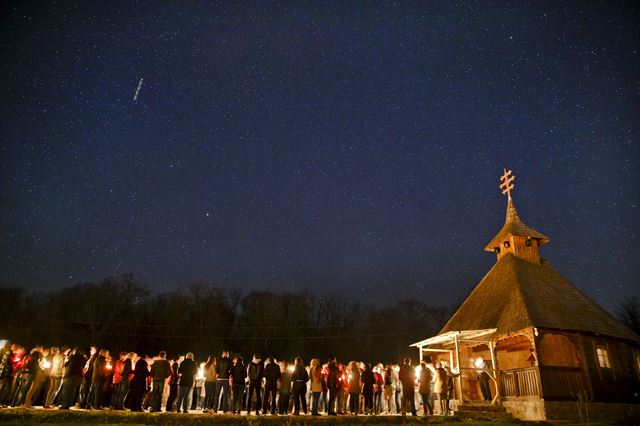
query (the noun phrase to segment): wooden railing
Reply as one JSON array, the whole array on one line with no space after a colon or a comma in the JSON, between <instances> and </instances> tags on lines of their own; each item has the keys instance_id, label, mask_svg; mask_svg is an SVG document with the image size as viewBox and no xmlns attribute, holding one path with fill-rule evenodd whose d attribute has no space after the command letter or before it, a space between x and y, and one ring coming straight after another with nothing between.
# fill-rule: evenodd
<instances>
[{"instance_id":1,"label":"wooden railing","mask_svg":"<svg viewBox=\"0 0 640 426\"><path fill-rule=\"evenodd\" d=\"M539 366L540 376L543 386L543 394L545 399L574 399L577 394L582 393L588 390L585 374L581 368L544 366Z\"/></svg>"},{"instance_id":2,"label":"wooden railing","mask_svg":"<svg viewBox=\"0 0 640 426\"><path fill-rule=\"evenodd\" d=\"M537 367L508 370L504 370L500 372L501 394L504 397L539 396L541 395L540 384Z\"/></svg>"},{"instance_id":3,"label":"wooden railing","mask_svg":"<svg viewBox=\"0 0 640 426\"><path fill-rule=\"evenodd\" d=\"M546 398L544 399L567 400L574 399L576 395L588 389L585 376L582 369L570 367L540 366L526 368L509 370L504 370L500 372L501 393L502 397L515 397L538 396Z\"/></svg>"}]
</instances>

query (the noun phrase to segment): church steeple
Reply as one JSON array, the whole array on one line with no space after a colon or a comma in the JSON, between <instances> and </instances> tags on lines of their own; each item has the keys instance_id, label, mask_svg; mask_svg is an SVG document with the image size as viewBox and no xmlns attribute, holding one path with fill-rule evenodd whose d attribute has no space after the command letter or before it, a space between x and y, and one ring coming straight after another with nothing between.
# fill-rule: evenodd
<instances>
[{"instance_id":1,"label":"church steeple","mask_svg":"<svg viewBox=\"0 0 640 426\"><path fill-rule=\"evenodd\" d=\"M507 253L509 253L533 263L540 263L539 247L549 241L548 237L529 227L521 221L511 196L511 192L514 188L513 181L515 178L510 170L505 169L502 178L500 187L508 197L508 203L505 223L498 233L485 248L485 251L495 252L498 260Z\"/></svg>"}]
</instances>

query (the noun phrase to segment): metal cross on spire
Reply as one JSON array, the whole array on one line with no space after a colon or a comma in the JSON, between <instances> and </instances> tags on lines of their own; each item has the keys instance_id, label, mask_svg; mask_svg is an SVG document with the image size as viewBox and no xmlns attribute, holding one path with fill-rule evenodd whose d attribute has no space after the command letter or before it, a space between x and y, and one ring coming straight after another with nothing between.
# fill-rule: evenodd
<instances>
[{"instance_id":1,"label":"metal cross on spire","mask_svg":"<svg viewBox=\"0 0 640 426\"><path fill-rule=\"evenodd\" d=\"M502 194L507 194L509 199L511 198L510 193L514 188L514 184L512 183L515 179L515 176L513 175L511 170L507 171L508 170L504 169L504 173L501 177L500 179L502 182L499 186L502 190Z\"/></svg>"}]
</instances>

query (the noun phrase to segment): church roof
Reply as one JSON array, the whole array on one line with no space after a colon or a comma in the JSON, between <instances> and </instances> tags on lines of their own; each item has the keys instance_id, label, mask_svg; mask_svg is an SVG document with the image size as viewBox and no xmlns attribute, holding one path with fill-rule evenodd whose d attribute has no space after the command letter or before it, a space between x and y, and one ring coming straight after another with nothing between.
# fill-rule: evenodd
<instances>
[{"instance_id":1,"label":"church roof","mask_svg":"<svg viewBox=\"0 0 640 426\"><path fill-rule=\"evenodd\" d=\"M471 293L444 327L439 334L452 331L485 329L496 328L499 334L531 327L588 332L636 341L640 341L640 337L630 330L573 285L558 272L545 262L538 264L518 258L510 253L505 253Z\"/></svg>"},{"instance_id":2,"label":"church roof","mask_svg":"<svg viewBox=\"0 0 640 426\"><path fill-rule=\"evenodd\" d=\"M517 236L529 237L538 240L540 245L549 242L549 238L528 226L521 221L511 197L509 197L505 223L498 233L485 248L485 251L493 251L495 247L500 247L503 240L510 234Z\"/></svg>"}]
</instances>

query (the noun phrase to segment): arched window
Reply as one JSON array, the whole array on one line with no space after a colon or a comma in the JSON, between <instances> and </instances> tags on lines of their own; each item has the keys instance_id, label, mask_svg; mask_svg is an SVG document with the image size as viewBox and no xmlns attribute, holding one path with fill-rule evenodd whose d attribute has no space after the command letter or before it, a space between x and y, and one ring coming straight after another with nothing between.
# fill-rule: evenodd
<instances>
[{"instance_id":1,"label":"arched window","mask_svg":"<svg viewBox=\"0 0 640 426\"><path fill-rule=\"evenodd\" d=\"M607 349L603 346L597 346L596 348L596 352L598 360L598 364L600 368L611 368L611 366L609 356Z\"/></svg>"}]
</instances>

